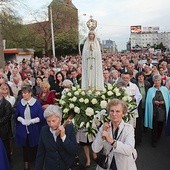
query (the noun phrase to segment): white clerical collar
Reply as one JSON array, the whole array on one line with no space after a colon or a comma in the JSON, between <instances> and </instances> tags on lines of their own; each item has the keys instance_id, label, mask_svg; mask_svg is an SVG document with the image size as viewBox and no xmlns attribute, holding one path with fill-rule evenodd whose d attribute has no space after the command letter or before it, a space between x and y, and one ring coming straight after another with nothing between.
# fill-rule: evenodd
<instances>
[{"instance_id":1,"label":"white clerical collar","mask_svg":"<svg viewBox=\"0 0 170 170\"><path fill-rule=\"evenodd\" d=\"M21 103L24 107L28 102L29 106L33 106L35 104L36 100L35 98L31 97L32 98L28 101L24 99L21 99Z\"/></svg>"}]
</instances>

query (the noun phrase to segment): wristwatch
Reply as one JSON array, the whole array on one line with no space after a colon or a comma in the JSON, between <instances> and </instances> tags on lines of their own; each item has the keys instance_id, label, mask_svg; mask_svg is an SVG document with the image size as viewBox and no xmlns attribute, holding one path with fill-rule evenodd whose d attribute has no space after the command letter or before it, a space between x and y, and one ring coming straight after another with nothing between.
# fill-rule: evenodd
<instances>
[{"instance_id":1,"label":"wristwatch","mask_svg":"<svg viewBox=\"0 0 170 170\"><path fill-rule=\"evenodd\" d=\"M117 146L117 140L115 140L110 144L112 145L115 150Z\"/></svg>"}]
</instances>

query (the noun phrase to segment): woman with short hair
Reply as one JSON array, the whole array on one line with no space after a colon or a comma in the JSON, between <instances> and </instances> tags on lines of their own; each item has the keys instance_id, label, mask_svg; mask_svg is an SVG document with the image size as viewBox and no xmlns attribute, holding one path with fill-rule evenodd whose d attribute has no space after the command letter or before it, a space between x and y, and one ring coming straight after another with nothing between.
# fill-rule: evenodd
<instances>
[{"instance_id":1,"label":"woman with short hair","mask_svg":"<svg viewBox=\"0 0 170 170\"><path fill-rule=\"evenodd\" d=\"M55 95L54 91L50 91L50 84L47 82L42 82L40 85L40 87L42 91L38 94L37 98L40 102L44 110L51 104L54 104L55 100Z\"/></svg>"},{"instance_id":2,"label":"woman with short hair","mask_svg":"<svg viewBox=\"0 0 170 170\"><path fill-rule=\"evenodd\" d=\"M152 147L156 147L157 142L161 135L163 129L163 125L166 121L167 122L168 115L170 104L170 95L168 89L164 86L161 85L162 78L161 75L157 74L153 76L153 80L154 84L153 87L150 88L147 93L145 109L145 113L144 126L149 128L152 129Z\"/></svg>"},{"instance_id":3,"label":"woman with short hair","mask_svg":"<svg viewBox=\"0 0 170 170\"><path fill-rule=\"evenodd\" d=\"M92 149L95 153L99 153L102 149L105 154L108 154L108 168L106 169L117 170L137 170L135 161L137 156L136 151L134 147L135 146L134 129L132 125L124 122L123 118L127 112L127 108L126 104L122 101L118 99L113 99L108 103L107 108L110 118L110 122L105 122L103 125L99 130L93 143L92 144ZM97 170L103 170L103 168L102 168L98 165L96 169Z\"/></svg>"},{"instance_id":4,"label":"woman with short hair","mask_svg":"<svg viewBox=\"0 0 170 170\"><path fill-rule=\"evenodd\" d=\"M62 116L62 112L58 105L49 105L44 112L44 116L46 120L48 125L43 127L41 131L37 155L36 159L35 170L43 170L41 169L48 170L67 170L71 169L72 166L78 151L78 146L76 141L75 132L75 131L72 124L70 122L65 128L62 124L61 126Z\"/></svg>"}]
</instances>

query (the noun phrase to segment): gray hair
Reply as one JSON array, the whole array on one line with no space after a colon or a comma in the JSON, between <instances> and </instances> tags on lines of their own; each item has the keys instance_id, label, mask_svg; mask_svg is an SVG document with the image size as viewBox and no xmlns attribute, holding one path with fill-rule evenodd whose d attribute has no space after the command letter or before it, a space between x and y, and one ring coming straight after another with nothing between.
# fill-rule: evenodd
<instances>
[{"instance_id":1,"label":"gray hair","mask_svg":"<svg viewBox=\"0 0 170 170\"><path fill-rule=\"evenodd\" d=\"M72 87L73 85L72 81L68 79L65 79L63 82L63 86L66 87Z\"/></svg>"},{"instance_id":2,"label":"gray hair","mask_svg":"<svg viewBox=\"0 0 170 170\"><path fill-rule=\"evenodd\" d=\"M152 78L154 82L156 79L162 80L162 78L160 74L156 74L152 76L154 77Z\"/></svg>"},{"instance_id":3,"label":"gray hair","mask_svg":"<svg viewBox=\"0 0 170 170\"><path fill-rule=\"evenodd\" d=\"M62 112L59 106L57 105L50 105L45 109L44 114L44 118L46 118L52 115L55 115L61 119L62 119Z\"/></svg>"}]
</instances>

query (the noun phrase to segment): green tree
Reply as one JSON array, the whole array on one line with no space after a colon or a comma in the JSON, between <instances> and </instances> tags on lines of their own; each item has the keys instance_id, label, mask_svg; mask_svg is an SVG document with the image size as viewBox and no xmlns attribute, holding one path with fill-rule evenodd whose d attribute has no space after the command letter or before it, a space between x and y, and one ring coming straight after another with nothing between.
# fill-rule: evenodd
<instances>
[{"instance_id":1,"label":"green tree","mask_svg":"<svg viewBox=\"0 0 170 170\"><path fill-rule=\"evenodd\" d=\"M63 32L57 35L55 38L56 53L57 55L61 55L74 54L78 52L78 36L74 30L71 30L67 32Z\"/></svg>"}]
</instances>

